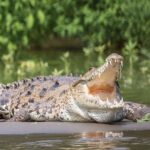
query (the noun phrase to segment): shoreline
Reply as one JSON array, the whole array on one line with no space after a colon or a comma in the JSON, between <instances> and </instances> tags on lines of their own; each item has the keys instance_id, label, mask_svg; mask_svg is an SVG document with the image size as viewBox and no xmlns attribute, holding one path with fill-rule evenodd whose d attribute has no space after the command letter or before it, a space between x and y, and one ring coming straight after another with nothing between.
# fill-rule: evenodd
<instances>
[{"instance_id":1,"label":"shoreline","mask_svg":"<svg viewBox=\"0 0 150 150\"><path fill-rule=\"evenodd\" d=\"M88 123L70 122L0 122L0 135L13 135L32 134L64 134L83 133L101 132L110 131L139 131L150 130L150 122L139 123L127 121L125 119L125 121L113 123L114 124L108 124L92 123Z\"/></svg>"}]
</instances>

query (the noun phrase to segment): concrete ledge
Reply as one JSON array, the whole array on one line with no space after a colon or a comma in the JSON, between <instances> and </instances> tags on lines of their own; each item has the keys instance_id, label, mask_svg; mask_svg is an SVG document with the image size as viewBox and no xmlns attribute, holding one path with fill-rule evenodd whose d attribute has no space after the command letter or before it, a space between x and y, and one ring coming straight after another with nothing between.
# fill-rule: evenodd
<instances>
[{"instance_id":1,"label":"concrete ledge","mask_svg":"<svg viewBox=\"0 0 150 150\"><path fill-rule=\"evenodd\" d=\"M142 123L138 123L126 121L122 121L122 122L112 124L108 124L90 123L84 123L66 122L0 122L0 134L3 135L16 134L14 135L21 134L43 134L41 133L48 134L63 134L82 133L84 132L89 133L95 132L110 131L124 131L133 130L131 131L140 130L138 131L145 130L150 130L150 122Z\"/></svg>"}]
</instances>

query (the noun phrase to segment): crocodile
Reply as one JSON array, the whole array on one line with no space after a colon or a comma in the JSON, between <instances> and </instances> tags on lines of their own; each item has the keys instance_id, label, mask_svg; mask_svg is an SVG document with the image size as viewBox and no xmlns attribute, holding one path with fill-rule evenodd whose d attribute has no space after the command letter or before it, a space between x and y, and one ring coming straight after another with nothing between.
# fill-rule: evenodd
<instances>
[{"instance_id":1,"label":"crocodile","mask_svg":"<svg viewBox=\"0 0 150 150\"><path fill-rule=\"evenodd\" d=\"M118 121L120 121L125 118L135 121L143 115L142 111L145 106L140 104L137 104L129 102L124 102L120 92L118 81L120 78L123 65L123 57L117 53L113 53L107 57L104 64L96 68L90 68L86 73L81 76L77 77L69 76L38 76L30 79L26 79L8 84L0 84L0 119L8 121L64 121L87 122L93 122L108 123Z\"/></svg>"}]
</instances>

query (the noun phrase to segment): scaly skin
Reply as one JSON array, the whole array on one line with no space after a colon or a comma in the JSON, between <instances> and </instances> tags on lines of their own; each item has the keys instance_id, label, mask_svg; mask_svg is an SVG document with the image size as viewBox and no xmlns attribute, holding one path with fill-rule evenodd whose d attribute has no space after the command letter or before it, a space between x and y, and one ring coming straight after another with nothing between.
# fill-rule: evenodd
<instances>
[{"instance_id":1,"label":"scaly skin","mask_svg":"<svg viewBox=\"0 0 150 150\"><path fill-rule=\"evenodd\" d=\"M122 97L119 92L119 88L117 82L120 75L121 69L123 64L123 60L122 56L114 53L107 57L105 63L100 67L91 69L81 77L54 77L50 76L38 77L30 79L27 79L9 84L5 85L0 85L0 118L13 121L52 121L56 120L63 121L71 121L88 122L92 122L92 121L105 123L122 120L124 118L128 118L134 120L133 116L135 119L134 106L133 102L131 108L126 102L124 106Z\"/></svg>"}]
</instances>

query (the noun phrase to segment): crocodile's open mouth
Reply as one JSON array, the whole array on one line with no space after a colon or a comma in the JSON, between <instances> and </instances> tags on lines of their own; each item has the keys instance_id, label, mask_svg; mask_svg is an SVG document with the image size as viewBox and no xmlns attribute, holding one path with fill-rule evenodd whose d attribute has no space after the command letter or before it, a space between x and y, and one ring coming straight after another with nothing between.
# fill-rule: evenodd
<instances>
[{"instance_id":1,"label":"crocodile's open mouth","mask_svg":"<svg viewBox=\"0 0 150 150\"><path fill-rule=\"evenodd\" d=\"M115 103L119 104L119 106L121 105L123 100L121 100L118 94L117 90L116 81L120 78L121 74L121 70L123 65L123 60L122 56L121 56L117 54L113 54L106 58L106 61L103 66L97 69L94 70L96 71L92 71L92 75L91 76L89 81L88 79L87 85L89 94L95 97L99 98L99 99L102 103L107 101L107 104L111 106L112 106L113 103L113 107Z\"/></svg>"}]
</instances>

